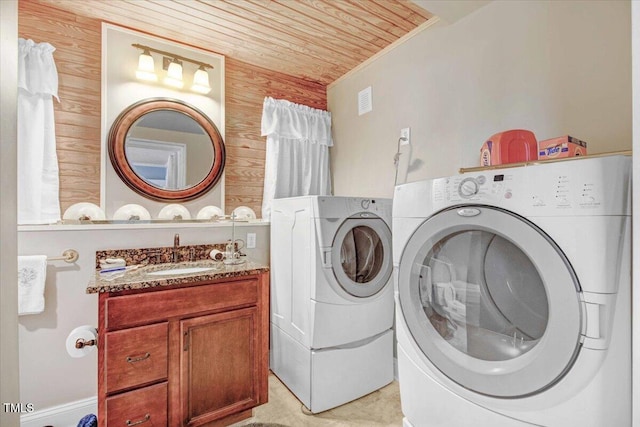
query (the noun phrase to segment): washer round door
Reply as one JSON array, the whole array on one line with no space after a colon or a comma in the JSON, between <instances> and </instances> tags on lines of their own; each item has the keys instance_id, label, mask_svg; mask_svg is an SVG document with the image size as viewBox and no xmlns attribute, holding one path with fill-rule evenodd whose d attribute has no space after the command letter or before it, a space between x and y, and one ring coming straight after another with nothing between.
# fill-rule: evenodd
<instances>
[{"instance_id":1,"label":"washer round door","mask_svg":"<svg viewBox=\"0 0 640 427\"><path fill-rule=\"evenodd\" d=\"M340 287L350 295L361 298L371 297L379 292L389 281L392 271L391 240L391 233L385 222L379 218L349 218L343 222L335 234L331 254L331 263L334 275Z\"/></svg>"},{"instance_id":2,"label":"washer round door","mask_svg":"<svg viewBox=\"0 0 640 427\"><path fill-rule=\"evenodd\" d=\"M496 397L523 397L541 392L556 383L571 367L580 349L581 325L583 313L579 283L567 259L551 238L529 221L510 212L486 206L466 206L445 210L427 219L410 238L400 259L398 286L400 308L410 333L417 345L429 361L447 377L461 386L479 393Z\"/></svg>"}]
</instances>

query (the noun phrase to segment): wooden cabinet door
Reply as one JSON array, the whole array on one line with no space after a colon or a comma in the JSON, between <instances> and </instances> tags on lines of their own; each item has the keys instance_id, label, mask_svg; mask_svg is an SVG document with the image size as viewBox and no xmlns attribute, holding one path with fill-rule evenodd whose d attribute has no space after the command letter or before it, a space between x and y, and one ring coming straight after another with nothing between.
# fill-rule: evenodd
<instances>
[{"instance_id":1,"label":"wooden cabinet door","mask_svg":"<svg viewBox=\"0 0 640 427\"><path fill-rule=\"evenodd\" d=\"M181 386L182 418L184 426L199 426L236 412L248 409L258 404L259 372L259 358L256 354L259 350L258 307L251 307L211 315L182 320L179 327L182 335L181 368Z\"/></svg>"}]
</instances>

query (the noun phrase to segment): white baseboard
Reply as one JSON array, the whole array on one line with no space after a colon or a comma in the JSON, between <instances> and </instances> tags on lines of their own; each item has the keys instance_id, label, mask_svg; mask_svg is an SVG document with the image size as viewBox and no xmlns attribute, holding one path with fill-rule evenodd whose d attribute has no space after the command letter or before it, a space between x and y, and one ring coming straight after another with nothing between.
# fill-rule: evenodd
<instances>
[{"instance_id":1,"label":"white baseboard","mask_svg":"<svg viewBox=\"0 0 640 427\"><path fill-rule=\"evenodd\" d=\"M20 427L40 427L44 426L63 427L77 427L78 422L85 416L89 414L97 414L97 397L92 397L40 410L35 411L31 413L20 415Z\"/></svg>"}]
</instances>

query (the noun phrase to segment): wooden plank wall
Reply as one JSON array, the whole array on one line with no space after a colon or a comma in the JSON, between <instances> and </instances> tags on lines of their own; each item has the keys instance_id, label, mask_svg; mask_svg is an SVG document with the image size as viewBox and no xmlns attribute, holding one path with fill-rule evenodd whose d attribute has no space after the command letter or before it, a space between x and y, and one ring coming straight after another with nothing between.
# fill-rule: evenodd
<instances>
[{"instance_id":1,"label":"wooden plank wall","mask_svg":"<svg viewBox=\"0 0 640 427\"><path fill-rule=\"evenodd\" d=\"M86 19L58 9L43 7L29 1L20 0L18 4L18 27L19 37L32 40L37 43L48 42L56 48L54 54L59 80L59 102L54 101L54 110L57 144L57 150L60 173L60 200L62 212L73 203L82 202L100 203L100 177L101 75L101 23L94 19Z\"/></svg>"},{"instance_id":2,"label":"wooden plank wall","mask_svg":"<svg viewBox=\"0 0 640 427\"><path fill-rule=\"evenodd\" d=\"M326 109L326 87L320 84L307 82L282 74L259 68L227 57L226 62L226 146L227 150L226 185L226 209L228 213L238 206L250 206L260 217L264 177L264 166L266 151L265 137L260 136L260 130L263 101L266 96L282 99L320 109Z\"/></svg>"},{"instance_id":3,"label":"wooden plank wall","mask_svg":"<svg viewBox=\"0 0 640 427\"><path fill-rule=\"evenodd\" d=\"M55 103L57 150L60 168L61 208L62 212L72 204L79 202L100 203L100 169L101 79L100 74L101 52L101 21L80 16L35 1L21 0L19 4L19 37L32 39L36 42L49 42L57 48L54 56L59 75L59 95L61 102ZM225 144L227 152L225 197L226 211L230 212L237 206L249 206L260 216L261 209L265 154L265 138L259 134L263 100L267 96L283 99L321 109L326 109L326 86L250 65L226 56Z\"/></svg>"}]
</instances>

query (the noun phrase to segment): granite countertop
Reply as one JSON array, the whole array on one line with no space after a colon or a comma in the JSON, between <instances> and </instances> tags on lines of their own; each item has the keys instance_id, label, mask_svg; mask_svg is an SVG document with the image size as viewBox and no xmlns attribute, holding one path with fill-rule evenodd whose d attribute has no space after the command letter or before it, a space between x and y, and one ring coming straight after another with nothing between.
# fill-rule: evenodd
<instances>
[{"instance_id":1,"label":"granite countertop","mask_svg":"<svg viewBox=\"0 0 640 427\"><path fill-rule=\"evenodd\" d=\"M249 261L235 265L228 265L210 260L201 261L145 265L131 270L104 274L97 271L87 286L86 293L116 292L128 290L144 289L158 287L178 285L195 282L214 280L237 277L261 273L269 271L269 266ZM148 275L153 272L170 269L189 268L194 267L212 268L211 270L181 274L171 274L156 276Z\"/></svg>"}]
</instances>

